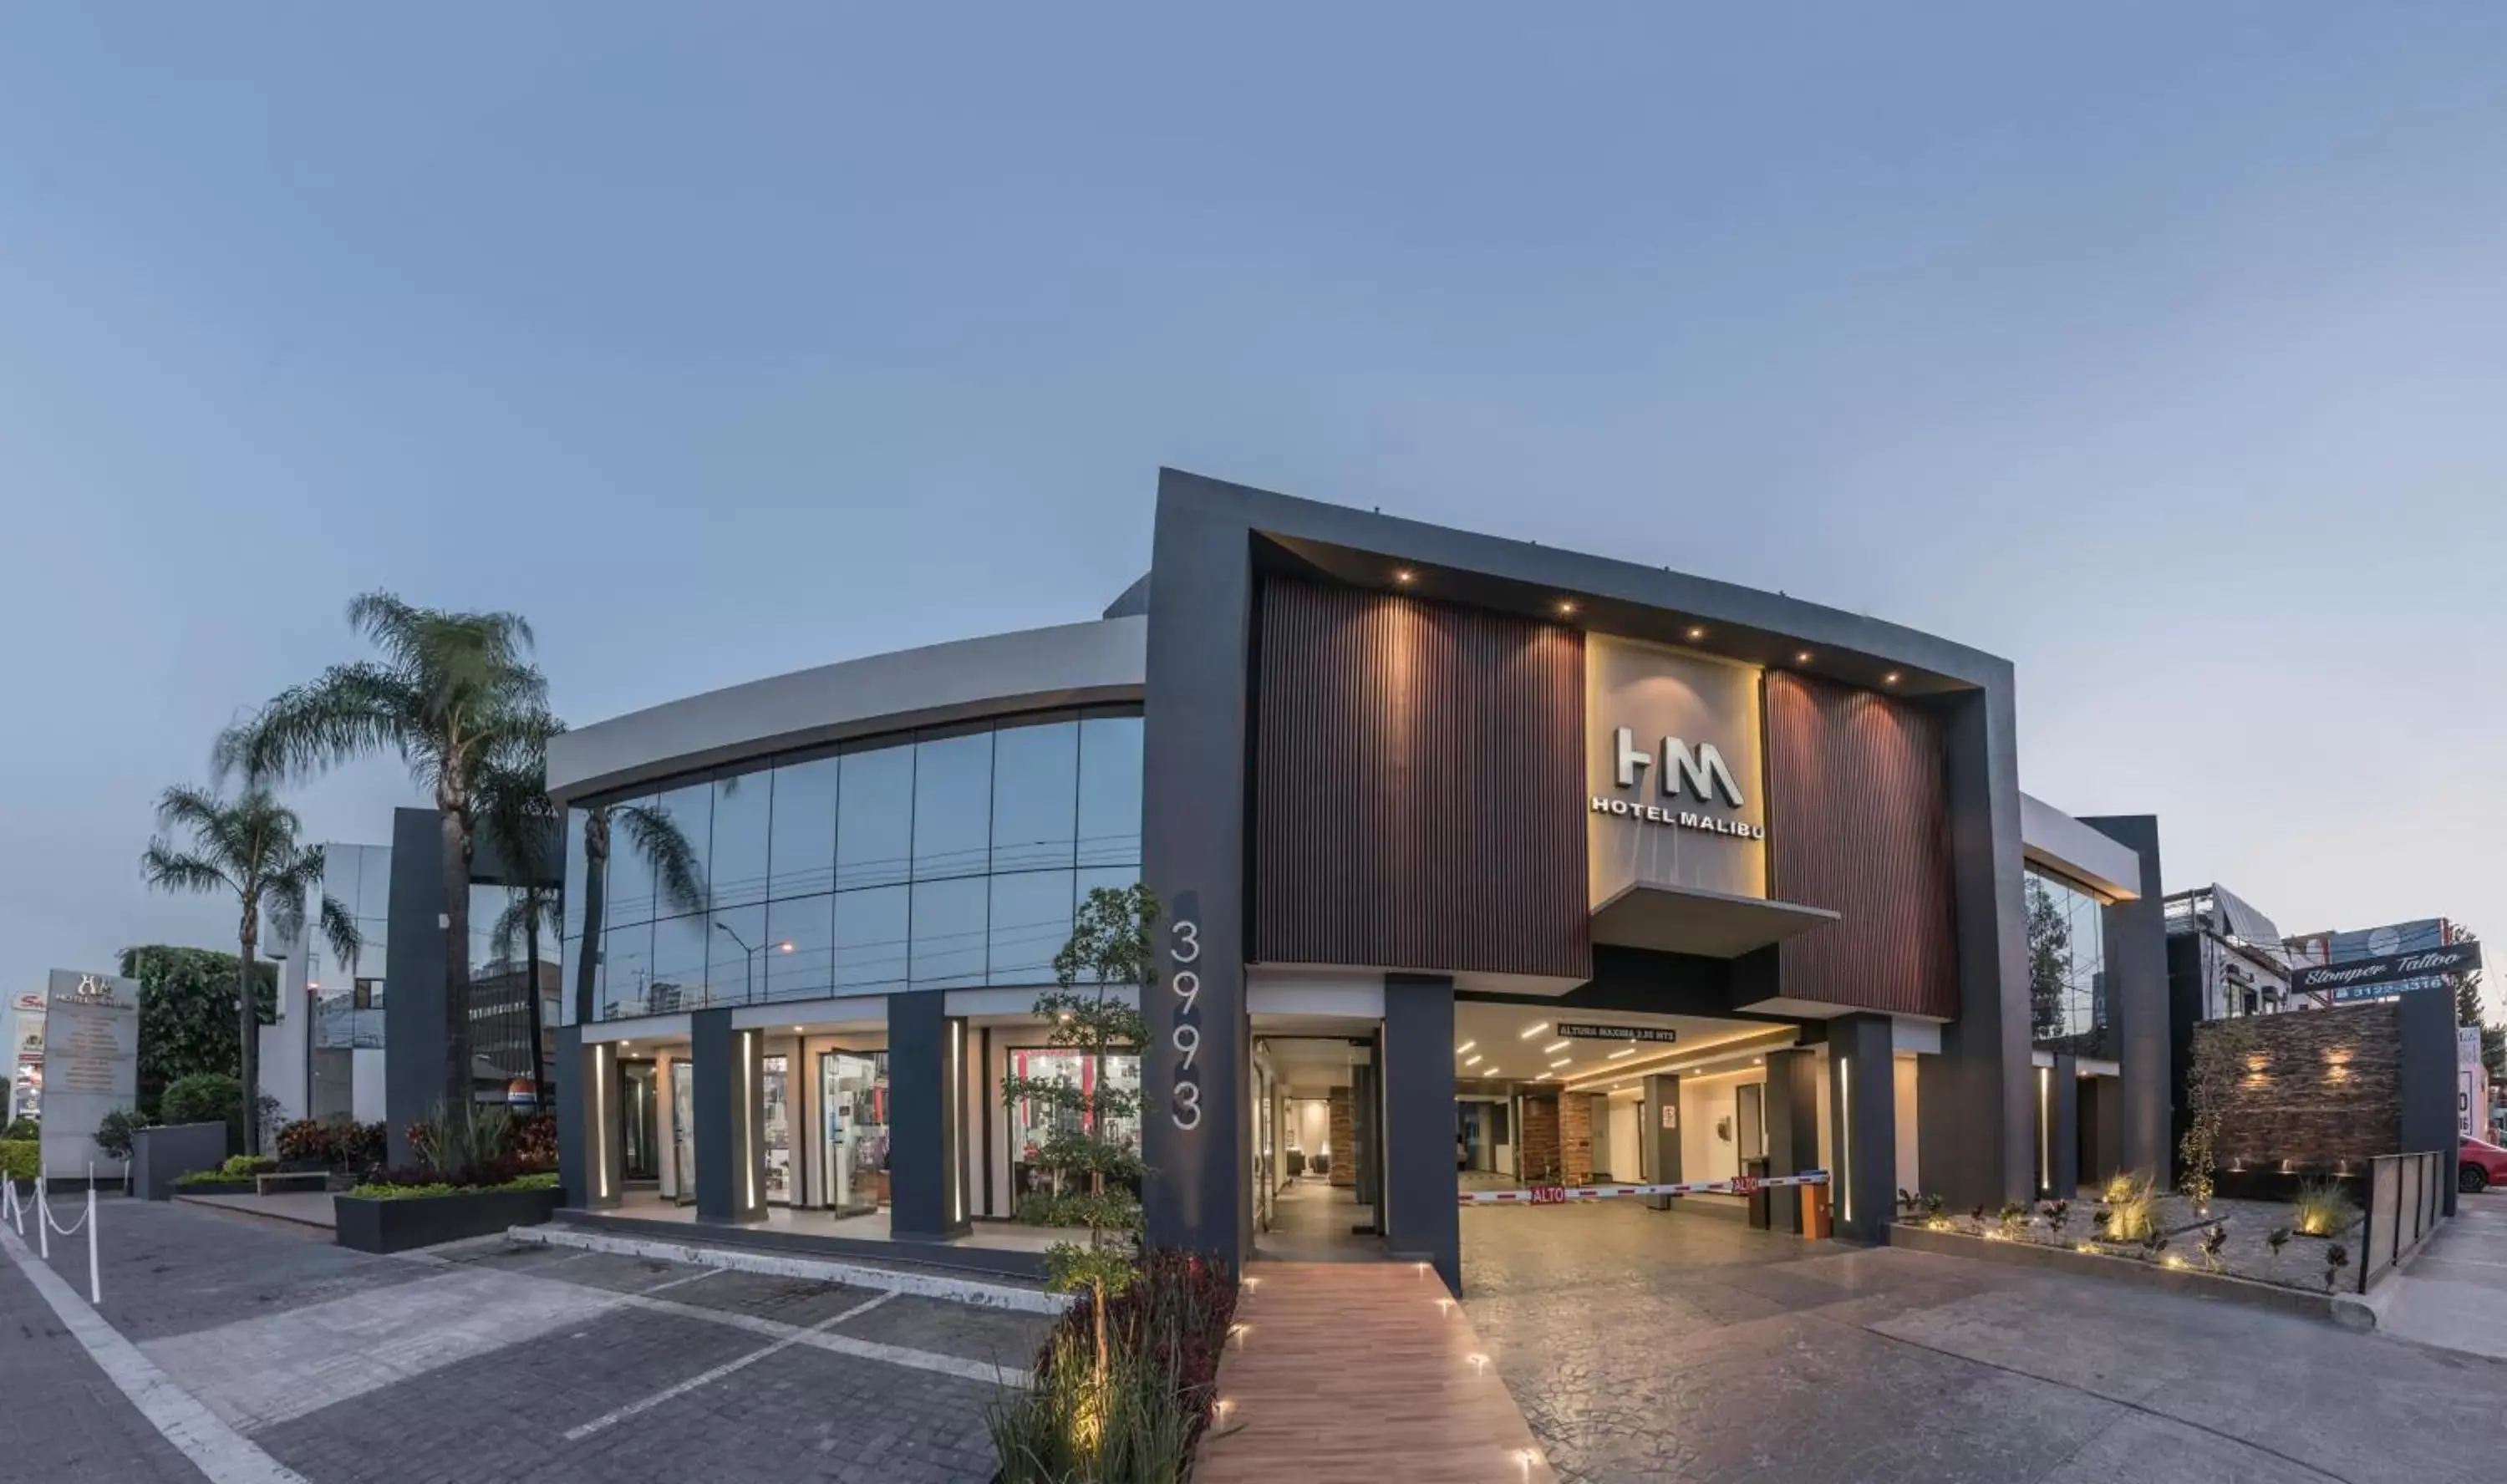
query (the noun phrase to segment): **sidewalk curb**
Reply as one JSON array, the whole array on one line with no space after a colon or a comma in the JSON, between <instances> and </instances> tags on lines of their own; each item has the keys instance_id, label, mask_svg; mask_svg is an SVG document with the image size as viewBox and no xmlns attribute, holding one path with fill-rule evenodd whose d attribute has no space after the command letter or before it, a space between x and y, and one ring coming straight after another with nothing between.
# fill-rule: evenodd
<instances>
[{"instance_id":1,"label":"sidewalk curb","mask_svg":"<svg viewBox=\"0 0 2507 1484\"><path fill-rule=\"evenodd\" d=\"M802 1278L1010 1311L1058 1316L1070 1305L1067 1297L1045 1291L958 1278L738 1249L671 1242L547 1226L518 1226L508 1229L507 1239L520 1244L611 1253L653 1260L783 1277Z\"/></svg>"}]
</instances>

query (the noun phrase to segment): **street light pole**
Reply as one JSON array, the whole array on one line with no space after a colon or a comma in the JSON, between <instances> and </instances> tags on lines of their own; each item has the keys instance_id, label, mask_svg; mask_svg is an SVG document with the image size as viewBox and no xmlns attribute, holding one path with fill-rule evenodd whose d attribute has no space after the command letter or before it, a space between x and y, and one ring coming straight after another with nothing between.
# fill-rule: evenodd
<instances>
[{"instance_id":1,"label":"street light pole","mask_svg":"<svg viewBox=\"0 0 2507 1484\"><path fill-rule=\"evenodd\" d=\"M756 953L768 945L749 946L728 923L716 920L714 926L733 938L734 942L743 949L745 956L745 1003L754 1003L754 959ZM786 954L793 952L795 945L788 939L772 946Z\"/></svg>"}]
</instances>

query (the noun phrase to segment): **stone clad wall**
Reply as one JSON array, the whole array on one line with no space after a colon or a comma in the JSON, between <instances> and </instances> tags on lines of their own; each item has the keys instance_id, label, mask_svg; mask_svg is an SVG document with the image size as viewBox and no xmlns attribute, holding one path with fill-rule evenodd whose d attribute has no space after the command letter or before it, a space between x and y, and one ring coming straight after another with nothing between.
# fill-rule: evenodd
<instances>
[{"instance_id":1,"label":"stone clad wall","mask_svg":"<svg viewBox=\"0 0 2507 1484\"><path fill-rule=\"evenodd\" d=\"M1589 1094L1561 1093L1558 1122L1562 1185L1584 1185L1592 1183L1592 1106L1595 1101Z\"/></svg>"},{"instance_id":2,"label":"stone clad wall","mask_svg":"<svg viewBox=\"0 0 2507 1484\"><path fill-rule=\"evenodd\" d=\"M2371 1156L2401 1152L2401 1044L2399 1009L2388 1003L2208 1022L2196 1028L2197 1046L2220 1041L2230 1047L2233 1069L2216 1146L2220 1169L2272 1173L2289 1163L2297 1173L2331 1172L2343 1164L2361 1174Z\"/></svg>"},{"instance_id":3,"label":"stone clad wall","mask_svg":"<svg viewBox=\"0 0 2507 1484\"><path fill-rule=\"evenodd\" d=\"M1356 1182L1356 1147L1352 1104L1352 1089L1345 1086L1330 1089L1327 1100L1330 1159L1327 1179L1331 1186L1354 1186Z\"/></svg>"},{"instance_id":4,"label":"stone clad wall","mask_svg":"<svg viewBox=\"0 0 2507 1484\"><path fill-rule=\"evenodd\" d=\"M1526 1096L1522 1101L1521 1130L1517 1145L1518 1176L1527 1183L1551 1183L1561 1179L1562 1156L1559 1102L1553 1097Z\"/></svg>"}]
</instances>

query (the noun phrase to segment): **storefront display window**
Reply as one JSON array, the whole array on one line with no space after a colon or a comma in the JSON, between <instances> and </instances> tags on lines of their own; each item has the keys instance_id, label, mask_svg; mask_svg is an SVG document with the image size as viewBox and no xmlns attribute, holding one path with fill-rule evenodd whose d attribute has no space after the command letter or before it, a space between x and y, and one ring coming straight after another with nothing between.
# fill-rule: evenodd
<instances>
[{"instance_id":1,"label":"storefront display window","mask_svg":"<svg viewBox=\"0 0 2507 1484\"><path fill-rule=\"evenodd\" d=\"M1086 1121L1075 1111L1055 1108L1036 1099L1018 1099L1008 1108L1013 1204L1031 1194L1050 1192L1052 1174L1035 1163L1043 1143L1062 1127L1073 1132L1086 1129ZM1008 1075L1013 1078L1057 1079L1075 1083L1085 1092L1095 1091L1100 1073L1098 1059L1085 1052L1064 1049L1019 1048L1008 1051ZM1116 1054L1106 1057L1103 1071L1108 1089L1131 1094L1135 1108L1141 1086L1141 1063L1137 1054ZM1140 1151L1141 1125L1137 1111L1106 1114L1106 1136L1136 1154Z\"/></svg>"},{"instance_id":2,"label":"storefront display window","mask_svg":"<svg viewBox=\"0 0 2507 1484\"><path fill-rule=\"evenodd\" d=\"M766 1198L771 1203L789 1204L792 1198L791 1139L788 1058L779 1053L762 1058L762 1088Z\"/></svg>"}]
</instances>

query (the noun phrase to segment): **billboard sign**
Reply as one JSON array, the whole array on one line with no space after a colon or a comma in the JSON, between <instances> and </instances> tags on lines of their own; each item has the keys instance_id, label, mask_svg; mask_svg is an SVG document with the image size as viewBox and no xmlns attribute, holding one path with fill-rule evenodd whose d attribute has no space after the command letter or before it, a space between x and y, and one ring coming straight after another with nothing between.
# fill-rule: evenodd
<instances>
[{"instance_id":1,"label":"billboard sign","mask_svg":"<svg viewBox=\"0 0 2507 1484\"><path fill-rule=\"evenodd\" d=\"M2376 997L2447 984L2444 976L2467 972L2482 967L2479 942L2464 942L2419 951L2406 952L2342 962L2304 965L2294 971L2290 987L2294 992L2329 994L2336 1002Z\"/></svg>"}]
</instances>

